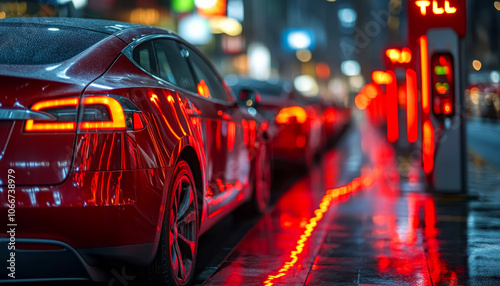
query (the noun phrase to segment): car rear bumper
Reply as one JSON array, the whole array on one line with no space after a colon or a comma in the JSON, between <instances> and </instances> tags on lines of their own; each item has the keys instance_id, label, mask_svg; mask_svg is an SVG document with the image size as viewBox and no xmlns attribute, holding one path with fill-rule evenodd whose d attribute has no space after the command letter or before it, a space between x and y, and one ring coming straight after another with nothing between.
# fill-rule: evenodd
<instances>
[{"instance_id":1,"label":"car rear bumper","mask_svg":"<svg viewBox=\"0 0 500 286\"><path fill-rule=\"evenodd\" d=\"M113 277L121 275L131 280L136 276L127 275L132 273L131 267L128 268L122 264L112 263L95 266L88 263L89 257L91 261L97 257L121 257L130 256L140 261L153 246L151 244L93 249L75 249L69 245L63 242L51 240L35 239L16 239L15 260L7 261L7 268L1 270L2 274L0 279L0 283L10 282L58 281L56 280L67 281L85 280L96 281L111 281ZM0 256L9 258L11 251L6 247L10 241L4 237L0 241L0 245L5 246L0 249ZM13 273L12 277L8 277L9 273Z\"/></svg>"},{"instance_id":2,"label":"car rear bumper","mask_svg":"<svg viewBox=\"0 0 500 286\"><path fill-rule=\"evenodd\" d=\"M67 181L58 186L16 187L15 227L16 267L16 281L24 279L45 279L56 280L63 279L92 280L103 281L109 274L109 270L103 272L100 270L119 265L147 265L152 261L158 244L163 216L163 210L166 178L170 178L171 168L121 171L95 172L79 172L71 175ZM0 233L1 257L8 257L10 250L5 254L10 237L8 233ZM7 188L0 191L0 208L7 217ZM0 279L8 276L4 274Z\"/></svg>"}]
</instances>

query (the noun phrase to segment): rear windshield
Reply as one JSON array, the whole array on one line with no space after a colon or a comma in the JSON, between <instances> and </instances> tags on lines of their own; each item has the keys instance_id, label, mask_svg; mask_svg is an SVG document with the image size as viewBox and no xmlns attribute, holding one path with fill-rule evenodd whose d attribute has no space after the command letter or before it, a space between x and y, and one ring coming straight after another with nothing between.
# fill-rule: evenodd
<instances>
[{"instance_id":1,"label":"rear windshield","mask_svg":"<svg viewBox=\"0 0 500 286\"><path fill-rule=\"evenodd\" d=\"M0 22L0 64L7 65L43 65L61 62L73 57L108 36L107 34L86 30L68 27L25 24L3 23Z\"/></svg>"}]
</instances>

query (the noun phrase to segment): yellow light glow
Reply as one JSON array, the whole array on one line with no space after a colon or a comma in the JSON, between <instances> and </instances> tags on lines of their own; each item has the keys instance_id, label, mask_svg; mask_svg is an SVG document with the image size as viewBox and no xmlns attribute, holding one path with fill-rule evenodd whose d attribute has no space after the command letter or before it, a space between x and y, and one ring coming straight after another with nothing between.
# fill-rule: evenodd
<instances>
[{"instance_id":1,"label":"yellow light glow","mask_svg":"<svg viewBox=\"0 0 500 286\"><path fill-rule=\"evenodd\" d=\"M296 56L299 61L304 62L309 62L312 58L312 54L309 50L305 49L304 50L300 50L296 51Z\"/></svg>"},{"instance_id":2,"label":"yellow light glow","mask_svg":"<svg viewBox=\"0 0 500 286\"><path fill-rule=\"evenodd\" d=\"M500 1L495 1L494 3L494 7L498 10L500 11Z\"/></svg>"},{"instance_id":3,"label":"yellow light glow","mask_svg":"<svg viewBox=\"0 0 500 286\"><path fill-rule=\"evenodd\" d=\"M482 67L482 63L478 60L474 60L473 63L473 68L477 71L479 71Z\"/></svg>"},{"instance_id":4,"label":"yellow light glow","mask_svg":"<svg viewBox=\"0 0 500 286\"><path fill-rule=\"evenodd\" d=\"M429 5L430 7L431 2L429 1L425 1L426 0L422 1L416 1L415 3L419 8L420 6L421 14L425 16L426 14L427 9L426 9Z\"/></svg>"},{"instance_id":5,"label":"yellow light glow","mask_svg":"<svg viewBox=\"0 0 500 286\"><path fill-rule=\"evenodd\" d=\"M235 19L226 17L213 17L211 18L210 19L210 26L213 34L219 34L224 33L230 36L237 36L241 34L242 32L242 24Z\"/></svg>"},{"instance_id":6,"label":"yellow light glow","mask_svg":"<svg viewBox=\"0 0 500 286\"><path fill-rule=\"evenodd\" d=\"M146 25L154 25L158 23L160 19L160 13L157 9L151 8L150 9L136 8L130 12L130 22L133 23L141 24Z\"/></svg>"}]
</instances>

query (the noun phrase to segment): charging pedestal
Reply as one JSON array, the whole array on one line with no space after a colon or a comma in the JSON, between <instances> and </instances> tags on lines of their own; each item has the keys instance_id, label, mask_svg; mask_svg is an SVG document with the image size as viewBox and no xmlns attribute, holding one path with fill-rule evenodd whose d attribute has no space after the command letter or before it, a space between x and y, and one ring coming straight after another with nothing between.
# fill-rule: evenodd
<instances>
[{"instance_id":1,"label":"charging pedestal","mask_svg":"<svg viewBox=\"0 0 500 286\"><path fill-rule=\"evenodd\" d=\"M467 187L466 176L466 156L464 114L463 110L465 77L464 62L464 39L467 28L467 0L407 0L409 34L409 46L418 45L420 53L421 111L420 115L422 130L422 155L423 167L430 190L442 193L462 194L466 192Z\"/></svg>"},{"instance_id":2,"label":"charging pedestal","mask_svg":"<svg viewBox=\"0 0 500 286\"><path fill-rule=\"evenodd\" d=\"M428 45L429 89L429 108L428 117L432 127L424 126L424 134L429 127L433 132L433 140L424 143L423 149L427 148L424 144L432 144L435 146L427 146L433 148L433 168L427 172L428 183L431 190L443 193L465 193L467 188L466 175L466 151L464 111L464 96L463 61L461 45L461 40L452 28L441 28L439 29L430 29L427 33Z\"/></svg>"}]
</instances>

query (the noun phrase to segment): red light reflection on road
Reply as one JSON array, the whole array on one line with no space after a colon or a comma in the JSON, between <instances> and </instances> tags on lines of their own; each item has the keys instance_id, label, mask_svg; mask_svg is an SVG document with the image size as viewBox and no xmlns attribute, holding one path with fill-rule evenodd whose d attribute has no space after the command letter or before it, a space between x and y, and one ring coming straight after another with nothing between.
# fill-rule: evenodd
<instances>
[{"instance_id":1,"label":"red light reflection on road","mask_svg":"<svg viewBox=\"0 0 500 286\"><path fill-rule=\"evenodd\" d=\"M319 206L314 212L315 216L311 218L305 226L305 230L298 241L294 250L290 252L290 260L283 265L281 269L277 271L277 274L273 275L269 275L263 285L269 286L274 284L272 281L278 278L285 276L287 271L295 265L299 258L298 256L303 252L305 245L318 223L329 208L334 199L344 200L349 195L361 189L369 186L373 183L375 171L363 175L355 179L350 183L345 186L328 190L323 197Z\"/></svg>"},{"instance_id":2,"label":"red light reflection on road","mask_svg":"<svg viewBox=\"0 0 500 286\"><path fill-rule=\"evenodd\" d=\"M378 256L378 268L381 273L394 272L409 277L414 276L418 276L422 279L419 284L426 285L440 285L445 282L448 285L457 285L458 281L458 276L456 272L440 258L439 247L439 242L437 237L438 231L436 227L436 208L434 198L429 195L420 193L410 193L407 198L407 203L408 217L407 221L397 221L397 215L377 215L372 218L378 232L386 232L392 235L390 246L390 255L383 249L389 247L385 244L375 245L376 250L386 254ZM428 247L426 251L426 255L421 255L421 246L417 240L421 237Z\"/></svg>"}]
</instances>

